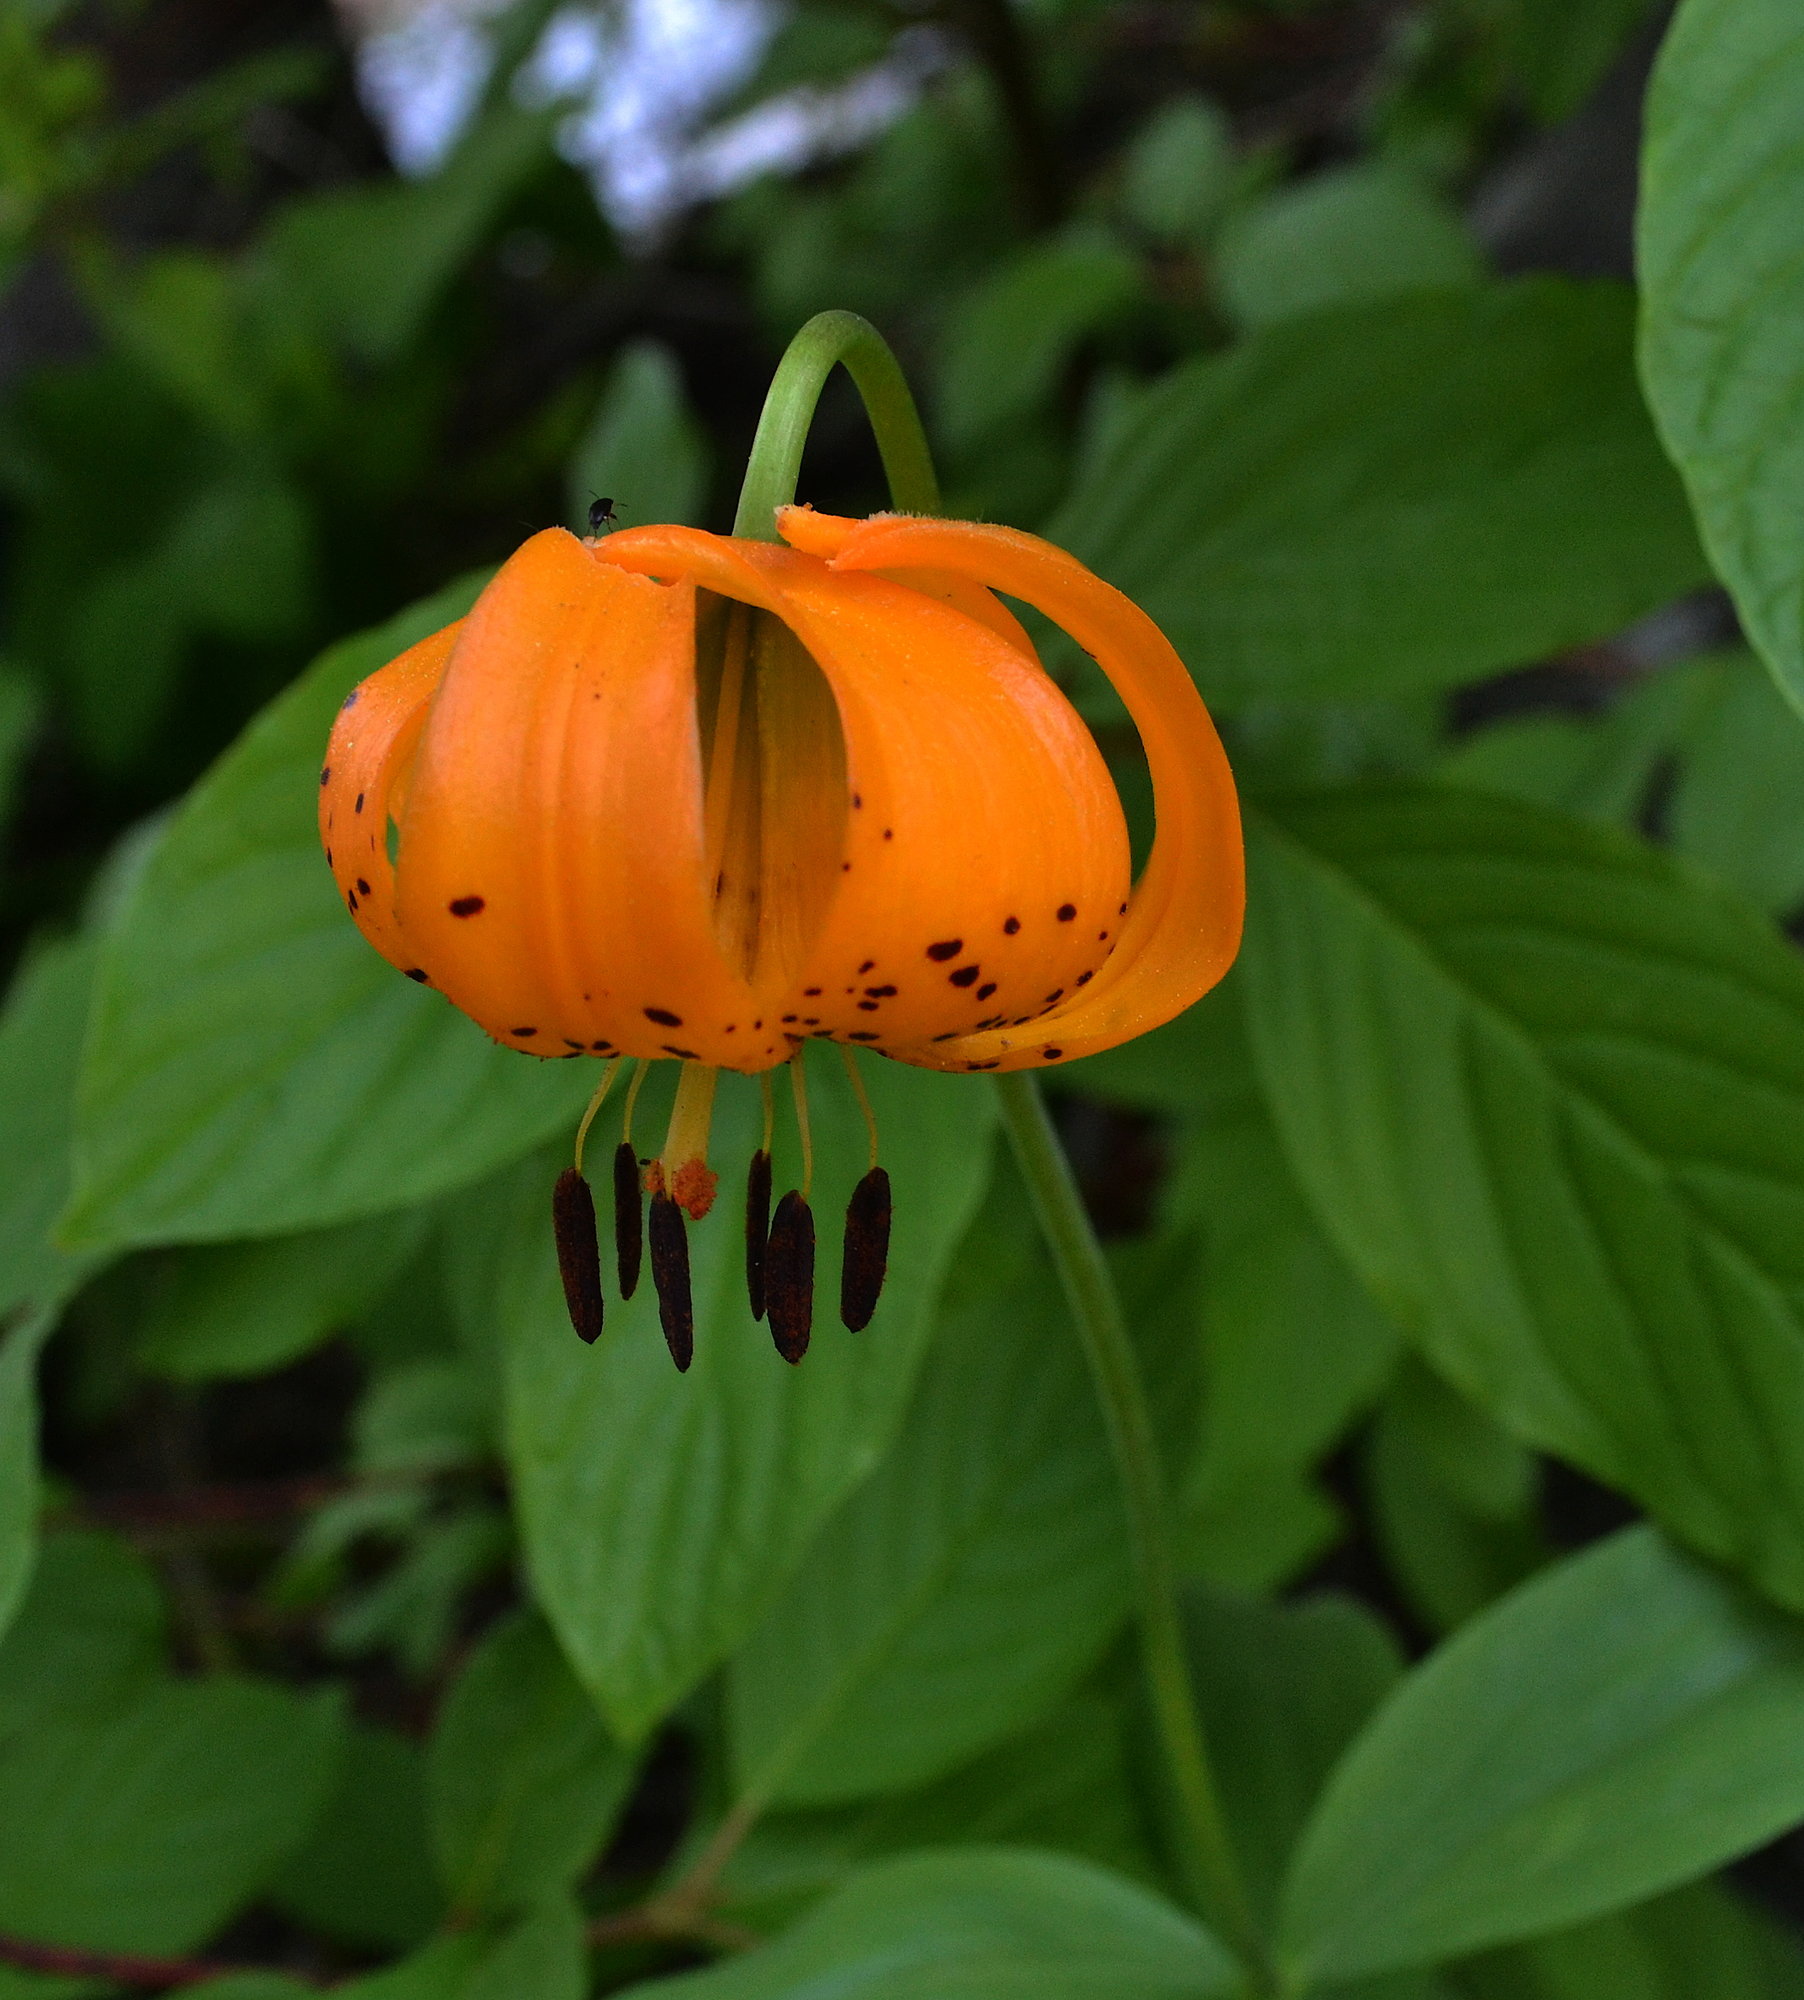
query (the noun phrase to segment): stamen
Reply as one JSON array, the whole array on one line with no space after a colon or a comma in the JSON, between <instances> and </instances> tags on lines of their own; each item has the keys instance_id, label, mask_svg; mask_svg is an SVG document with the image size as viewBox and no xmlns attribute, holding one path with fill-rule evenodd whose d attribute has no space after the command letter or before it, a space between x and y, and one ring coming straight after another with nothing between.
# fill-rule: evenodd
<instances>
[{"instance_id":1,"label":"stamen","mask_svg":"<svg viewBox=\"0 0 1804 2000\"><path fill-rule=\"evenodd\" d=\"M576 1172L580 1175L583 1169L585 1142L592 1124L607 1096L618 1069L620 1058L611 1058L604 1064L601 1078L578 1128L574 1149L574 1163Z\"/></svg>"},{"instance_id":2,"label":"stamen","mask_svg":"<svg viewBox=\"0 0 1804 2000\"><path fill-rule=\"evenodd\" d=\"M885 1281L892 1217L892 1197L889 1176L882 1167L874 1165L854 1190L847 1210L843 1254L840 1311L843 1324L851 1331L863 1331L873 1316Z\"/></svg>"},{"instance_id":3,"label":"stamen","mask_svg":"<svg viewBox=\"0 0 1804 2000\"><path fill-rule=\"evenodd\" d=\"M799 1045L790 1059L789 1065L803 1166L803 1176L800 1197L805 1204L812 1190L813 1160L810 1122L808 1112L803 1050Z\"/></svg>"},{"instance_id":4,"label":"stamen","mask_svg":"<svg viewBox=\"0 0 1804 2000\"><path fill-rule=\"evenodd\" d=\"M685 1224L682 1210L668 1194L658 1193L652 1197L649 1230L653 1278L659 1301L660 1320L669 1351L679 1372L687 1372L693 1357L693 1309Z\"/></svg>"},{"instance_id":5,"label":"stamen","mask_svg":"<svg viewBox=\"0 0 1804 2000\"><path fill-rule=\"evenodd\" d=\"M626 1099L623 1118L622 1141L629 1146L632 1144L634 1115L639 1095L650 1069L650 1061L640 1060Z\"/></svg>"},{"instance_id":6,"label":"stamen","mask_svg":"<svg viewBox=\"0 0 1804 2000\"><path fill-rule=\"evenodd\" d=\"M718 1069L698 1061L684 1061L660 1165L663 1172L653 1179L696 1221L703 1219L713 1205L719 1177L707 1167L707 1154Z\"/></svg>"},{"instance_id":7,"label":"stamen","mask_svg":"<svg viewBox=\"0 0 1804 2000\"><path fill-rule=\"evenodd\" d=\"M567 1308L574 1330L585 1343L593 1345L603 1331L604 1305L601 1284L594 1203L587 1183L578 1168L565 1168L554 1185L552 1208L559 1269Z\"/></svg>"},{"instance_id":8,"label":"stamen","mask_svg":"<svg viewBox=\"0 0 1804 2000\"><path fill-rule=\"evenodd\" d=\"M792 1364L799 1362L808 1349L812 1328L815 1233L812 1215L804 1194L791 1189L779 1203L771 1227L766 1259L766 1300L773 1341L782 1358Z\"/></svg>"},{"instance_id":9,"label":"stamen","mask_svg":"<svg viewBox=\"0 0 1804 2000\"><path fill-rule=\"evenodd\" d=\"M877 1125L874 1112L852 1048L843 1043L839 1045L846 1072L858 1101L866 1123L869 1145L869 1168L875 1171L879 1159Z\"/></svg>"},{"instance_id":10,"label":"stamen","mask_svg":"<svg viewBox=\"0 0 1804 2000\"><path fill-rule=\"evenodd\" d=\"M641 1269L643 1216L642 1191L637 1159L631 1142L624 1140L616 1147L613 1165L613 1186L618 1285L622 1299L630 1299L636 1288Z\"/></svg>"},{"instance_id":11,"label":"stamen","mask_svg":"<svg viewBox=\"0 0 1804 2000\"><path fill-rule=\"evenodd\" d=\"M745 1216L745 1265L747 1289L753 1320L763 1320L766 1310L766 1259L770 1228L770 1209L772 1174L771 1156L768 1146L753 1154L748 1175Z\"/></svg>"}]
</instances>

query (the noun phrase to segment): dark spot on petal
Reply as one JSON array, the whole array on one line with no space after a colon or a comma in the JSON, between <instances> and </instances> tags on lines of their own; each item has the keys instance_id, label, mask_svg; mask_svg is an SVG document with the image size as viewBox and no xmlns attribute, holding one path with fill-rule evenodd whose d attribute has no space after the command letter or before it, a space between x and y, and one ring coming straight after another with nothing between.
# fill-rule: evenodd
<instances>
[{"instance_id":1,"label":"dark spot on petal","mask_svg":"<svg viewBox=\"0 0 1804 2000\"><path fill-rule=\"evenodd\" d=\"M846 1038L853 1041L862 1042L873 1042L880 1039L880 1035L876 1032L862 1031L849 1031Z\"/></svg>"},{"instance_id":2,"label":"dark spot on petal","mask_svg":"<svg viewBox=\"0 0 1804 2000\"><path fill-rule=\"evenodd\" d=\"M819 1017L804 1017L803 1024L812 1028L819 1026Z\"/></svg>"},{"instance_id":3,"label":"dark spot on petal","mask_svg":"<svg viewBox=\"0 0 1804 2000\"><path fill-rule=\"evenodd\" d=\"M657 1024L672 1027L683 1025L682 1018L670 1010L658 1007L647 1006L642 1010L646 1018Z\"/></svg>"},{"instance_id":4,"label":"dark spot on petal","mask_svg":"<svg viewBox=\"0 0 1804 2000\"><path fill-rule=\"evenodd\" d=\"M730 1023L725 1026L723 1032L728 1034L736 1032L736 1024Z\"/></svg>"},{"instance_id":5,"label":"dark spot on petal","mask_svg":"<svg viewBox=\"0 0 1804 2000\"><path fill-rule=\"evenodd\" d=\"M1049 1006L1061 999L1065 989L1059 988L1047 995L1044 1004Z\"/></svg>"},{"instance_id":6,"label":"dark spot on petal","mask_svg":"<svg viewBox=\"0 0 1804 2000\"><path fill-rule=\"evenodd\" d=\"M586 1046L583 1042L566 1037L564 1041L566 1048L578 1053L586 1053Z\"/></svg>"},{"instance_id":7,"label":"dark spot on petal","mask_svg":"<svg viewBox=\"0 0 1804 2000\"><path fill-rule=\"evenodd\" d=\"M754 1030L761 1030L763 1025L762 1020L756 1020L752 1023Z\"/></svg>"},{"instance_id":8,"label":"dark spot on petal","mask_svg":"<svg viewBox=\"0 0 1804 2000\"><path fill-rule=\"evenodd\" d=\"M334 858L332 849L326 848L326 858L330 869L334 864Z\"/></svg>"},{"instance_id":9,"label":"dark spot on petal","mask_svg":"<svg viewBox=\"0 0 1804 2000\"><path fill-rule=\"evenodd\" d=\"M683 1060L699 1060L697 1052L674 1045L660 1045L664 1053Z\"/></svg>"},{"instance_id":10,"label":"dark spot on petal","mask_svg":"<svg viewBox=\"0 0 1804 2000\"><path fill-rule=\"evenodd\" d=\"M876 961L872 959L867 959L858 967L860 977L873 969Z\"/></svg>"},{"instance_id":11,"label":"dark spot on petal","mask_svg":"<svg viewBox=\"0 0 1804 2000\"><path fill-rule=\"evenodd\" d=\"M356 887L360 896L367 897L372 893L369 885L364 878L358 877L356 883Z\"/></svg>"},{"instance_id":12,"label":"dark spot on petal","mask_svg":"<svg viewBox=\"0 0 1804 2000\"><path fill-rule=\"evenodd\" d=\"M883 834L883 838L886 842L893 840L893 828L885 828Z\"/></svg>"},{"instance_id":13,"label":"dark spot on petal","mask_svg":"<svg viewBox=\"0 0 1804 2000\"><path fill-rule=\"evenodd\" d=\"M781 1017L783 1023L788 1024L796 1022L799 1018L797 1014L793 1013L789 1013Z\"/></svg>"},{"instance_id":14,"label":"dark spot on petal","mask_svg":"<svg viewBox=\"0 0 1804 2000\"><path fill-rule=\"evenodd\" d=\"M320 775L320 784L323 789L329 783L331 775L330 766L322 768Z\"/></svg>"},{"instance_id":15,"label":"dark spot on petal","mask_svg":"<svg viewBox=\"0 0 1804 2000\"><path fill-rule=\"evenodd\" d=\"M358 908L358 900L355 890L346 892L347 908L354 914Z\"/></svg>"},{"instance_id":16,"label":"dark spot on petal","mask_svg":"<svg viewBox=\"0 0 1804 2000\"><path fill-rule=\"evenodd\" d=\"M816 997L820 996L823 990L820 986L804 989L804 997Z\"/></svg>"},{"instance_id":17,"label":"dark spot on petal","mask_svg":"<svg viewBox=\"0 0 1804 2000\"><path fill-rule=\"evenodd\" d=\"M1076 905L1067 902L1056 911L1057 920L1061 922L1071 922L1077 914Z\"/></svg>"},{"instance_id":18,"label":"dark spot on petal","mask_svg":"<svg viewBox=\"0 0 1804 2000\"><path fill-rule=\"evenodd\" d=\"M1093 972L1086 971L1078 976L1076 983L1077 987L1081 987L1089 982L1094 977Z\"/></svg>"},{"instance_id":19,"label":"dark spot on petal","mask_svg":"<svg viewBox=\"0 0 1804 2000\"><path fill-rule=\"evenodd\" d=\"M595 1052L604 1052L613 1047L612 1043L604 1038L591 1043L591 1049Z\"/></svg>"},{"instance_id":20,"label":"dark spot on petal","mask_svg":"<svg viewBox=\"0 0 1804 2000\"><path fill-rule=\"evenodd\" d=\"M879 999L896 996L899 990L893 983L879 986L867 987L866 992L867 996L874 999Z\"/></svg>"},{"instance_id":21,"label":"dark spot on petal","mask_svg":"<svg viewBox=\"0 0 1804 2000\"><path fill-rule=\"evenodd\" d=\"M994 1070L1000 1066L1000 1059L988 1061L968 1061L964 1067L969 1071L983 1071Z\"/></svg>"},{"instance_id":22,"label":"dark spot on petal","mask_svg":"<svg viewBox=\"0 0 1804 2000\"><path fill-rule=\"evenodd\" d=\"M1041 1052L1042 1058L1049 1061L1056 1060L1062 1056L1063 1052L1062 1048L1056 1047L1044 1047Z\"/></svg>"},{"instance_id":23,"label":"dark spot on petal","mask_svg":"<svg viewBox=\"0 0 1804 2000\"><path fill-rule=\"evenodd\" d=\"M1011 936L1019 932L1021 925L1018 917L1011 915L1005 921L1003 927L1004 933Z\"/></svg>"},{"instance_id":24,"label":"dark spot on petal","mask_svg":"<svg viewBox=\"0 0 1804 2000\"><path fill-rule=\"evenodd\" d=\"M856 1004L861 1011L879 1011L879 1004L876 1000L859 1000Z\"/></svg>"},{"instance_id":25,"label":"dark spot on petal","mask_svg":"<svg viewBox=\"0 0 1804 2000\"><path fill-rule=\"evenodd\" d=\"M1106 942L1111 934L1105 929L1098 934L1098 942Z\"/></svg>"},{"instance_id":26,"label":"dark spot on petal","mask_svg":"<svg viewBox=\"0 0 1804 2000\"><path fill-rule=\"evenodd\" d=\"M951 984L962 988L972 986L979 977L981 968L978 964L973 963L957 969L948 976Z\"/></svg>"},{"instance_id":27,"label":"dark spot on petal","mask_svg":"<svg viewBox=\"0 0 1804 2000\"><path fill-rule=\"evenodd\" d=\"M997 982L987 982L978 988L975 998L981 1002L991 997L997 989Z\"/></svg>"},{"instance_id":28,"label":"dark spot on petal","mask_svg":"<svg viewBox=\"0 0 1804 2000\"><path fill-rule=\"evenodd\" d=\"M962 1034L963 1030L954 1030L937 1034L931 1038L935 1042L940 1042L958 1038Z\"/></svg>"},{"instance_id":29,"label":"dark spot on petal","mask_svg":"<svg viewBox=\"0 0 1804 2000\"><path fill-rule=\"evenodd\" d=\"M407 970L405 976L418 983L428 983L429 975L424 969L415 967Z\"/></svg>"},{"instance_id":30,"label":"dark spot on petal","mask_svg":"<svg viewBox=\"0 0 1804 2000\"><path fill-rule=\"evenodd\" d=\"M931 944L927 949L926 954L931 960L942 962L956 956L961 952L963 944L962 937Z\"/></svg>"},{"instance_id":31,"label":"dark spot on petal","mask_svg":"<svg viewBox=\"0 0 1804 2000\"><path fill-rule=\"evenodd\" d=\"M848 860L846 860L841 863L842 872L850 872L853 864Z\"/></svg>"},{"instance_id":32,"label":"dark spot on petal","mask_svg":"<svg viewBox=\"0 0 1804 2000\"><path fill-rule=\"evenodd\" d=\"M518 1038L529 1038L536 1035L537 1031L535 1026L514 1027L507 1032Z\"/></svg>"},{"instance_id":33,"label":"dark spot on petal","mask_svg":"<svg viewBox=\"0 0 1804 2000\"><path fill-rule=\"evenodd\" d=\"M485 899L479 895L467 895L452 900L448 906L450 913L460 918L467 918L479 913L485 908Z\"/></svg>"},{"instance_id":34,"label":"dark spot on petal","mask_svg":"<svg viewBox=\"0 0 1804 2000\"><path fill-rule=\"evenodd\" d=\"M851 802L854 809L862 809L863 802L862 797L859 793L855 792L852 795Z\"/></svg>"},{"instance_id":35,"label":"dark spot on petal","mask_svg":"<svg viewBox=\"0 0 1804 2000\"><path fill-rule=\"evenodd\" d=\"M354 689L345 698L341 705L341 711L348 710L356 704L359 698L359 690Z\"/></svg>"},{"instance_id":36,"label":"dark spot on petal","mask_svg":"<svg viewBox=\"0 0 1804 2000\"><path fill-rule=\"evenodd\" d=\"M1124 900L1119 906L1118 913L1124 915L1128 912L1129 904Z\"/></svg>"},{"instance_id":37,"label":"dark spot on petal","mask_svg":"<svg viewBox=\"0 0 1804 2000\"><path fill-rule=\"evenodd\" d=\"M360 792L356 797L354 804L354 811L360 813L363 811L365 802L365 794Z\"/></svg>"}]
</instances>

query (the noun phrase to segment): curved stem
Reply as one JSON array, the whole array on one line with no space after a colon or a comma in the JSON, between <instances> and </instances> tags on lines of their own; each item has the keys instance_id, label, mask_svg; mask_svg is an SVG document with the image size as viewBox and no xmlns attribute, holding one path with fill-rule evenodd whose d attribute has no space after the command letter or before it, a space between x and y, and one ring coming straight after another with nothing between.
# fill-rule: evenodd
<instances>
[{"instance_id":1,"label":"curved stem","mask_svg":"<svg viewBox=\"0 0 1804 2000\"><path fill-rule=\"evenodd\" d=\"M1141 1643L1152 1707L1168 1764L1199 1899L1241 1957L1259 1990L1272 1990L1269 1964L1228 1832L1200 1723L1179 1617L1165 1478L1144 1384L1113 1281L1033 1074L1022 1070L994 1078L1004 1121L1087 1355L1106 1421L1120 1479L1135 1570Z\"/></svg>"},{"instance_id":2,"label":"curved stem","mask_svg":"<svg viewBox=\"0 0 1804 2000\"><path fill-rule=\"evenodd\" d=\"M914 399L894 355L873 325L846 310L818 313L794 337L780 362L765 400L740 495L733 533L740 537L775 540L774 510L794 500L807 435L823 386L836 364L846 366L862 399L880 452L894 507L906 513L934 514L939 508L938 483Z\"/></svg>"}]
</instances>

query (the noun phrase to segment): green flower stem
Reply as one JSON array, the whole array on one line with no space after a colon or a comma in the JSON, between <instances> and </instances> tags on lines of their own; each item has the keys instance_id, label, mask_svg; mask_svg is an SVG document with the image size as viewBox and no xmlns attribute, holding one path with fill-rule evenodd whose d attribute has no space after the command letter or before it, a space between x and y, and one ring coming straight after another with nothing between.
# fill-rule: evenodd
<instances>
[{"instance_id":1,"label":"green flower stem","mask_svg":"<svg viewBox=\"0 0 1804 2000\"><path fill-rule=\"evenodd\" d=\"M1146 1676L1200 1899L1263 1991L1272 1989L1267 1959L1225 1821L1200 1724L1179 1618L1165 1479L1144 1383L1115 1287L1034 1075L1020 1070L994 1078L1002 1116L1084 1346L1111 1439L1128 1521L1137 1584L1138 1616Z\"/></svg>"},{"instance_id":2,"label":"green flower stem","mask_svg":"<svg viewBox=\"0 0 1804 2000\"><path fill-rule=\"evenodd\" d=\"M913 396L891 350L869 321L845 310L818 313L794 336L773 377L750 453L733 529L735 536L776 541L775 509L794 501L806 439L822 389L836 364L846 366L861 396L879 448L894 508L905 513L936 514L940 506L938 483Z\"/></svg>"},{"instance_id":3,"label":"green flower stem","mask_svg":"<svg viewBox=\"0 0 1804 2000\"><path fill-rule=\"evenodd\" d=\"M1165 1481L1145 1389L1113 1283L1033 1076L1025 1071L995 1078L1002 1114L1087 1353L1116 1459L1132 1545L1145 1668L1199 1900L1241 1957L1257 1991L1274 1991L1269 1963L1228 1834L1202 1733L1179 1621ZM912 394L889 347L868 321L834 310L812 318L793 339L772 380L749 458L733 532L742 537L775 540L775 509L794 500L808 431L824 384L835 366L845 364L864 402L897 511L932 515L940 510L938 483ZM764 1802L761 1795L743 1799L669 1900L680 1911L703 1901Z\"/></svg>"}]
</instances>

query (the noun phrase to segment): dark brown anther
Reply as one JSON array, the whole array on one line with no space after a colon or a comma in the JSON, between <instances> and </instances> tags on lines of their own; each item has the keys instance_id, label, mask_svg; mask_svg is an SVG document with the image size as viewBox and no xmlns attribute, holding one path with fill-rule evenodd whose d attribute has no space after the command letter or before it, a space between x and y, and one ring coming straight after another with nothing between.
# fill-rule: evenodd
<instances>
[{"instance_id":1,"label":"dark brown anther","mask_svg":"<svg viewBox=\"0 0 1804 2000\"><path fill-rule=\"evenodd\" d=\"M881 1294L886 1274L892 1214L891 1184L887 1172L881 1166L873 1167L855 1188L847 1210L843 1251L840 1311L843 1324L851 1331L861 1331L869 1324Z\"/></svg>"},{"instance_id":2,"label":"dark brown anther","mask_svg":"<svg viewBox=\"0 0 1804 2000\"><path fill-rule=\"evenodd\" d=\"M765 1288L770 1328L777 1351L788 1363L799 1363L809 1346L812 1326L815 1239L814 1222L809 1206L798 1190L791 1190L779 1201L771 1227L766 1254Z\"/></svg>"},{"instance_id":3,"label":"dark brown anther","mask_svg":"<svg viewBox=\"0 0 1804 2000\"><path fill-rule=\"evenodd\" d=\"M766 1257L770 1233L772 1164L769 1152L761 1149L752 1158L748 1175L745 1218L745 1263L747 1288L753 1320L763 1320L766 1310Z\"/></svg>"},{"instance_id":4,"label":"dark brown anther","mask_svg":"<svg viewBox=\"0 0 1804 2000\"><path fill-rule=\"evenodd\" d=\"M621 1298L630 1299L636 1288L640 1273L642 1256L642 1190L639 1166L632 1146L624 1141L616 1149L613 1166L613 1181L618 1282Z\"/></svg>"},{"instance_id":5,"label":"dark brown anther","mask_svg":"<svg viewBox=\"0 0 1804 2000\"><path fill-rule=\"evenodd\" d=\"M604 1305L601 1284L594 1203L587 1182L574 1167L564 1169L554 1185L552 1208L559 1269L568 1312L576 1333L585 1343L593 1344L603 1331Z\"/></svg>"},{"instance_id":6,"label":"dark brown anther","mask_svg":"<svg viewBox=\"0 0 1804 2000\"><path fill-rule=\"evenodd\" d=\"M651 1199L649 1229L652 1275L658 1297L661 1323L670 1353L679 1372L687 1372L693 1357L693 1309L685 1224L682 1210L670 1194L657 1193Z\"/></svg>"}]
</instances>

